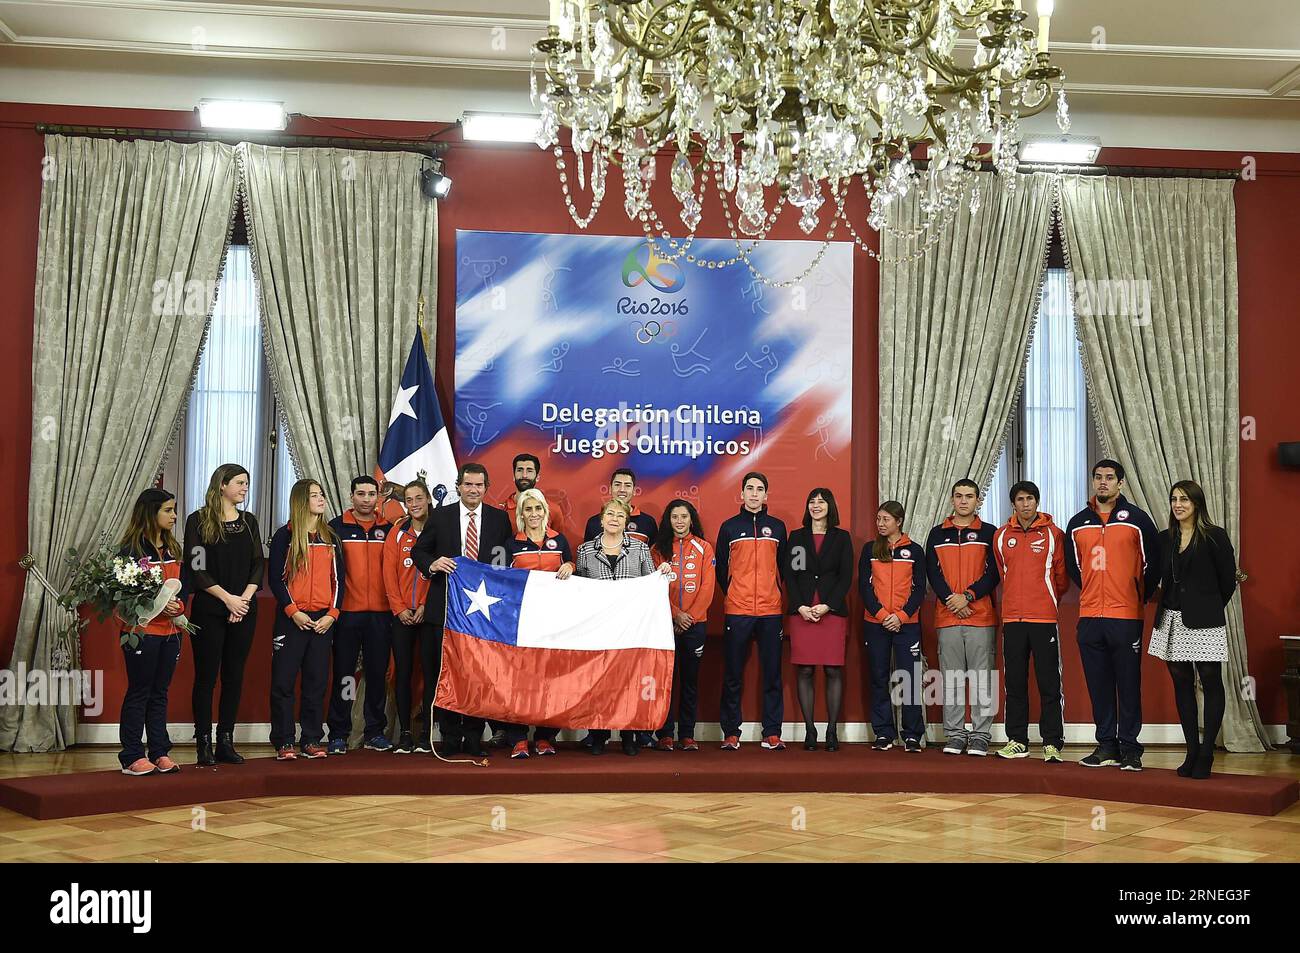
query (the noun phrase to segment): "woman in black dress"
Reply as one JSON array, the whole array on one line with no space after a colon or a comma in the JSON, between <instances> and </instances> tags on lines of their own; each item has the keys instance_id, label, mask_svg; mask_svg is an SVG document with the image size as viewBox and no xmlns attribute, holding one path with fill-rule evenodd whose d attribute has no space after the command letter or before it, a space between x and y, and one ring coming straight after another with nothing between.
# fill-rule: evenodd
<instances>
[{"instance_id":1,"label":"woman in black dress","mask_svg":"<svg viewBox=\"0 0 1300 953\"><path fill-rule=\"evenodd\" d=\"M245 663L251 647L256 624L256 595L263 579L263 552L260 531L255 515L239 510L249 491L249 472L237 464L223 464L212 474L203 507L188 516L184 531L184 569L194 596L191 613L199 631L192 636L195 672L192 699L198 765L239 764L244 760L234 748L233 735L240 700ZM218 676L221 684L216 746L212 743L212 700Z\"/></svg>"},{"instance_id":2,"label":"woman in black dress","mask_svg":"<svg viewBox=\"0 0 1300 953\"><path fill-rule=\"evenodd\" d=\"M1181 776L1200 779L1209 778L1216 740L1222 723L1226 701L1221 668L1227 657L1226 607L1236 588L1235 552L1225 530L1209 522L1203 490L1195 481L1183 480L1171 487L1169 529L1161 535L1162 578L1156 623L1152 631L1149 654L1166 661L1173 680L1177 707L1187 746L1187 758L1177 772ZM1204 734L1198 733L1198 708L1194 683L1199 676L1204 700Z\"/></svg>"}]
</instances>

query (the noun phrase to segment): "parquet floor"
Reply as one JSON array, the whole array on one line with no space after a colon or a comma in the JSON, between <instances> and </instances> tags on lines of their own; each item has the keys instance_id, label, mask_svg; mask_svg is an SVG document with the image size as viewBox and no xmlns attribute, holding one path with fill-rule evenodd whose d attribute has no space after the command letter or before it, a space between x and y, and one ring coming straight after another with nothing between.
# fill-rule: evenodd
<instances>
[{"instance_id":1,"label":"parquet floor","mask_svg":"<svg viewBox=\"0 0 1300 953\"><path fill-rule=\"evenodd\" d=\"M399 862L572 861L704 862L855 861L1206 862L1300 861L1300 804L1273 818L1038 795L727 794L650 794L268 798L138 813L101 815L40 822L0 809L0 861L220 861ZM115 751L104 749L48 755L0 755L0 777L114 768ZM1215 764L1236 773L1300 776L1300 758L1278 753L1222 756ZM1153 768L1180 764L1181 752L1150 749L1144 761ZM1071 750L1065 756L1073 761L1087 752Z\"/></svg>"}]
</instances>

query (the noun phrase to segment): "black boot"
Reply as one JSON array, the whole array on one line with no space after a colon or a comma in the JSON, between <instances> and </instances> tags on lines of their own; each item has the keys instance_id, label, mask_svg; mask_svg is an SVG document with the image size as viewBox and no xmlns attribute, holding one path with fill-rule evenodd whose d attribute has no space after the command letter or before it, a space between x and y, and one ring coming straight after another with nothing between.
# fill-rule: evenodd
<instances>
[{"instance_id":1,"label":"black boot","mask_svg":"<svg viewBox=\"0 0 1300 953\"><path fill-rule=\"evenodd\" d=\"M1190 777L1194 779L1208 779L1211 775L1211 768L1214 757L1214 748L1212 744L1206 744L1201 747Z\"/></svg>"},{"instance_id":2,"label":"black boot","mask_svg":"<svg viewBox=\"0 0 1300 953\"><path fill-rule=\"evenodd\" d=\"M233 732L219 732L217 736L217 742L215 755L217 762L231 764L243 764L245 759L235 750L233 742Z\"/></svg>"},{"instance_id":3,"label":"black boot","mask_svg":"<svg viewBox=\"0 0 1300 953\"><path fill-rule=\"evenodd\" d=\"M211 736L210 732L200 734L196 731L195 739L196 747L196 766L215 766L217 762L213 755Z\"/></svg>"},{"instance_id":4,"label":"black boot","mask_svg":"<svg viewBox=\"0 0 1300 953\"><path fill-rule=\"evenodd\" d=\"M832 752L838 751L840 746L837 734L837 725L833 724L828 726L826 740L826 750Z\"/></svg>"}]
</instances>

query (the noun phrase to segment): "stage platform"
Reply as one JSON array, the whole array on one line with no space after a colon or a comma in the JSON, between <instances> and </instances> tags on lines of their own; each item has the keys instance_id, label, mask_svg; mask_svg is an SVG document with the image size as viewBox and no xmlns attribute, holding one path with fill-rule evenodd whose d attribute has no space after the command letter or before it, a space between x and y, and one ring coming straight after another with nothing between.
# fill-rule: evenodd
<instances>
[{"instance_id":1,"label":"stage platform","mask_svg":"<svg viewBox=\"0 0 1300 953\"><path fill-rule=\"evenodd\" d=\"M0 806L39 820L195 805L229 800L285 796L378 795L488 795L651 792L759 792L995 794L1026 793L1270 816L1280 812L1300 798L1300 782L1284 777L1217 773L1203 782L1179 777L1172 770L1148 768L1142 772L1122 772L1117 768L1086 768L1073 761L1051 766L1036 758L1007 761L995 757L945 756L935 747L918 754L873 751L866 745L846 745L837 752L807 752L795 745L776 753L748 743L738 752L723 752L712 742L696 753L643 751L635 758L624 755L615 740L605 755L596 758L577 746L563 745L558 756L512 761L504 751L493 751L488 767L446 763L426 754L397 755L362 750L315 761L276 762L273 757L251 757L244 765L201 768L186 763L179 774L134 778L110 771L35 776L0 781ZM183 763L192 749L180 746L172 752Z\"/></svg>"}]
</instances>

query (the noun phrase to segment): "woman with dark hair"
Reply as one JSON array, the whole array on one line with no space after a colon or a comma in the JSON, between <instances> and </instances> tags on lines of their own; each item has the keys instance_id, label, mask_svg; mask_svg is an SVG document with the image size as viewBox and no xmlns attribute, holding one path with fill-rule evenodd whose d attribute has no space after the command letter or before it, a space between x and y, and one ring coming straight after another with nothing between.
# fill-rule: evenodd
<instances>
[{"instance_id":1,"label":"woman with dark hair","mask_svg":"<svg viewBox=\"0 0 1300 953\"><path fill-rule=\"evenodd\" d=\"M198 765L239 764L245 759L234 748L233 735L240 701L245 665L255 633L257 609L255 596L262 583L264 563L260 529L254 515L239 509L247 497L250 480L248 471L240 465L227 463L218 467L211 476L202 508L188 515L184 532L185 554L183 574L195 594L191 611L199 631L191 637L195 668L192 704ZM212 700L218 677L221 683L215 752L212 739Z\"/></svg>"},{"instance_id":2,"label":"woman with dark hair","mask_svg":"<svg viewBox=\"0 0 1300 953\"><path fill-rule=\"evenodd\" d=\"M173 620L184 613L184 601L188 593L182 579L182 588L157 617L143 626L130 627L140 636L134 648L125 638L122 645L128 681L119 721L121 749L119 756L123 774L135 776L177 773L181 767L168 756L171 746L167 730L167 703L169 686L177 664L181 648L180 628ZM159 569L162 580L181 579L180 546L172 533L178 517L174 494L158 488L148 488L138 495L117 555L140 563L147 570ZM121 619L124 635L128 630L128 623ZM147 747L141 743L142 731L147 737Z\"/></svg>"},{"instance_id":3,"label":"woman with dark hair","mask_svg":"<svg viewBox=\"0 0 1300 953\"><path fill-rule=\"evenodd\" d=\"M1186 480L1174 484L1169 495L1171 509L1168 531L1161 534L1161 592L1156 623L1151 634L1149 654L1166 661L1172 677L1179 716L1187 747L1187 757L1177 771L1180 776L1201 779L1209 778L1215 743L1222 723L1226 702L1221 668L1227 657L1226 606L1237 587L1235 553L1225 530L1210 523L1204 493L1196 481ZM1204 700L1204 734L1199 734L1195 682L1199 676Z\"/></svg>"},{"instance_id":4,"label":"woman with dark hair","mask_svg":"<svg viewBox=\"0 0 1300 953\"><path fill-rule=\"evenodd\" d=\"M698 512L692 504L682 499L674 499L664 510L652 551L653 558L658 564L668 563L676 577L669 585L669 597L675 637L675 652L672 694L666 722L657 733L656 751L674 750L674 727L677 732L678 743L682 751L698 751L699 747L694 738L698 695L698 675L705 644L706 622L716 583L714 547L704 537Z\"/></svg>"},{"instance_id":5,"label":"woman with dark hair","mask_svg":"<svg viewBox=\"0 0 1300 953\"><path fill-rule=\"evenodd\" d=\"M909 538L903 530L905 511L901 503L891 500L881 504L876 515L877 536L873 544L863 548L858 571L859 591L864 603L865 639L870 661L871 715L874 736L873 750L888 751L900 736L895 723L890 687L892 679L897 678L902 688L902 740L907 753L921 753L923 735L921 632L918 614L926 589L926 556L923 547Z\"/></svg>"},{"instance_id":6,"label":"woman with dark hair","mask_svg":"<svg viewBox=\"0 0 1300 953\"><path fill-rule=\"evenodd\" d=\"M792 664L797 667L797 693L805 724L805 750L817 750L817 730L815 724L815 675L818 664L824 669L827 714L826 751L838 751L837 728L842 707L847 619L846 597L852 581L854 552L850 534L839 526L838 509L831 489L818 486L808 493L802 527L790 533L781 568L787 591Z\"/></svg>"}]
</instances>

